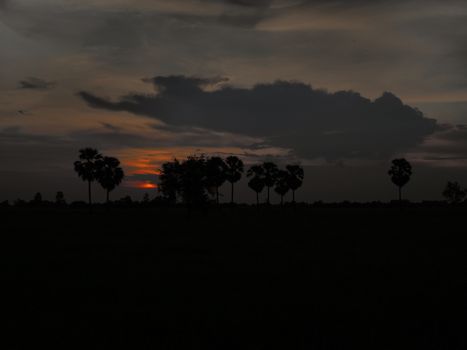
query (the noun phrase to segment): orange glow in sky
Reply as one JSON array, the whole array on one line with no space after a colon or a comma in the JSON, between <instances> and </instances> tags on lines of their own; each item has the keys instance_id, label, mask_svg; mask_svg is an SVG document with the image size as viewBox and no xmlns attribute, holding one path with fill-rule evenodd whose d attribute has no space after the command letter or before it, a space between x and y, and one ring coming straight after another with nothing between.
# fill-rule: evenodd
<instances>
[{"instance_id":1,"label":"orange glow in sky","mask_svg":"<svg viewBox=\"0 0 467 350\"><path fill-rule=\"evenodd\" d=\"M147 181L142 183L141 183L137 185L138 188L143 189L153 189L157 188L157 185L153 183L149 182L151 181Z\"/></svg>"},{"instance_id":2,"label":"orange glow in sky","mask_svg":"<svg viewBox=\"0 0 467 350\"><path fill-rule=\"evenodd\" d=\"M184 148L147 149L131 148L110 152L116 154L123 164L127 179L124 184L125 187L150 190L157 189L157 177L160 173L160 167L164 162L171 161L175 158L183 159L192 154L216 154L220 152L224 154L238 154L243 151L238 148L206 148L202 150L189 147ZM149 175L150 180L131 179L135 175Z\"/></svg>"},{"instance_id":3,"label":"orange glow in sky","mask_svg":"<svg viewBox=\"0 0 467 350\"><path fill-rule=\"evenodd\" d=\"M124 166L126 175L154 175L156 176L160 174L159 170L162 164L166 162L171 161L175 158L182 159L193 154L208 154L221 152L227 154L236 154L241 153L241 150L237 148L206 148L203 150L195 149L191 147L184 148L168 148L156 150L154 149L140 149L130 148L113 152L108 152L116 154Z\"/></svg>"},{"instance_id":4,"label":"orange glow in sky","mask_svg":"<svg viewBox=\"0 0 467 350\"><path fill-rule=\"evenodd\" d=\"M157 184L153 183L154 182L148 180L144 181L134 180L130 180L125 182L125 186L128 187L140 189L155 189L157 188Z\"/></svg>"}]
</instances>

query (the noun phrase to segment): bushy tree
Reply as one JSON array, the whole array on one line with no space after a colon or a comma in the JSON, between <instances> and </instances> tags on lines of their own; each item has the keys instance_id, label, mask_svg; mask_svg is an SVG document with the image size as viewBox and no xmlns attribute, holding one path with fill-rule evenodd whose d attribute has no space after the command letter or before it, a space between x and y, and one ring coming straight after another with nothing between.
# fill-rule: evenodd
<instances>
[{"instance_id":1,"label":"bushy tree","mask_svg":"<svg viewBox=\"0 0 467 350\"><path fill-rule=\"evenodd\" d=\"M62 191L58 191L56 194L55 199L55 203L58 205L62 205L66 204L64 193Z\"/></svg>"},{"instance_id":2,"label":"bushy tree","mask_svg":"<svg viewBox=\"0 0 467 350\"><path fill-rule=\"evenodd\" d=\"M37 192L34 196L32 203L37 204L37 205L42 204L43 198L42 200L42 196L40 192Z\"/></svg>"},{"instance_id":3,"label":"bushy tree","mask_svg":"<svg viewBox=\"0 0 467 350\"><path fill-rule=\"evenodd\" d=\"M181 195L185 203L189 206L205 203L207 200L206 187L207 189L206 162L204 155L198 156L194 155L189 157L181 163L180 190Z\"/></svg>"},{"instance_id":4,"label":"bushy tree","mask_svg":"<svg viewBox=\"0 0 467 350\"><path fill-rule=\"evenodd\" d=\"M176 204L177 200L177 196L180 191L181 181L181 172L182 170L180 162L176 159L172 160L174 161L163 163L160 171L158 189L164 198L170 202L168 203Z\"/></svg>"},{"instance_id":5,"label":"bushy tree","mask_svg":"<svg viewBox=\"0 0 467 350\"><path fill-rule=\"evenodd\" d=\"M465 190L461 188L460 184L458 182L454 182L448 181L445 188L443 192L443 195L449 203L453 204L457 204L462 202L466 196L466 194L467 194Z\"/></svg>"}]
</instances>

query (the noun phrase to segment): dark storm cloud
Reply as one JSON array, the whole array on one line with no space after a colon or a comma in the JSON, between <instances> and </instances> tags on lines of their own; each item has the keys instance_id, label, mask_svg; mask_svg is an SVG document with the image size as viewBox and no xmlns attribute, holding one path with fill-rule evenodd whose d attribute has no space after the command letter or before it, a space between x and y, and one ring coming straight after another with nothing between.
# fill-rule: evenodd
<instances>
[{"instance_id":1,"label":"dark storm cloud","mask_svg":"<svg viewBox=\"0 0 467 350\"><path fill-rule=\"evenodd\" d=\"M241 88L225 85L213 90L203 88L210 80L180 76L169 76L150 79L158 93L154 95L132 94L114 102L83 91L78 95L92 107L116 111L126 111L158 119L170 125L198 127L264 138L275 146L293 149L300 156L309 158L322 157L333 160L343 158L381 158L414 147L435 131L437 127L436 121L424 117L421 112L405 104L391 93L386 93L374 101L368 99L355 92L349 91L341 91L333 93L315 89L303 83L280 81L268 84L258 84L251 88Z\"/></svg>"},{"instance_id":2,"label":"dark storm cloud","mask_svg":"<svg viewBox=\"0 0 467 350\"><path fill-rule=\"evenodd\" d=\"M28 78L20 81L19 84L19 88L24 89L41 90L45 90L53 88L53 87L57 84L53 82L49 82L39 78L34 77L30 77Z\"/></svg>"}]
</instances>

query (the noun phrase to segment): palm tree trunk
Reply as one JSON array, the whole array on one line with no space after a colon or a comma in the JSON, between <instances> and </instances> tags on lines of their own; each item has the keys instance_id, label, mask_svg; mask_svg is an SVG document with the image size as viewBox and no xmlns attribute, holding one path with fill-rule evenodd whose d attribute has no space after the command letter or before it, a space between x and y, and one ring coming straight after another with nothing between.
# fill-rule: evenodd
<instances>
[{"instance_id":1,"label":"palm tree trunk","mask_svg":"<svg viewBox=\"0 0 467 350\"><path fill-rule=\"evenodd\" d=\"M402 187L399 187L399 192L398 190L399 194L399 202L402 202Z\"/></svg>"},{"instance_id":2,"label":"palm tree trunk","mask_svg":"<svg viewBox=\"0 0 467 350\"><path fill-rule=\"evenodd\" d=\"M110 192L108 189L107 191L106 200L108 206L110 202L109 198Z\"/></svg>"},{"instance_id":3,"label":"palm tree trunk","mask_svg":"<svg viewBox=\"0 0 467 350\"><path fill-rule=\"evenodd\" d=\"M256 193L257 207L259 207L259 194L257 191Z\"/></svg>"},{"instance_id":4,"label":"palm tree trunk","mask_svg":"<svg viewBox=\"0 0 467 350\"><path fill-rule=\"evenodd\" d=\"M234 184L235 183L231 182L231 204L235 203L234 202Z\"/></svg>"},{"instance_id":5,"label":"palm tree trunk","mask_svg":"<svg viewBox=\"0 0 467 350\"><path fill-rule=\"evenodd\" d=\"M281 206L283 206L283 200L284 196L282 194L281 196Z\"/></svg>"},{"instance_id":6,"label":"palm tree trunk","mask_svg":"<svg viewBox=\"0 0 467 350\"><path fill-rule=\"evenodd\" d=\"M90 207L92 204L91 189L91 181L88 181L88 201Z\"/></svg>"},{"instance_id":7,"label":"palm tree trunk","mask_svg":"<svg viewBox=\"0 0 467 350\"><path fill-rule=\"evenodd\" d=\"M295 203L295 190L292 190L292 202Z\"/></svg>"},{"instance_id":8,"label":"palm tree trunk","mask_svg":"<svg viewBox=\"0 0 467 350\"><path fill-rule=\"evenodd\" d=\"M216 200L218 206L219 204L219 187L216 187Z\"/></svg>"},{"instance_id":9,"label":"palm tree trunk","mask_svg":"<svg viewBox=\"0 0 467 350\"><path fill-rule=\"evenodd\" d=\"M270 202L270 187L267 187L267 203L269 206Z\"/></svg>"}]
</instances>

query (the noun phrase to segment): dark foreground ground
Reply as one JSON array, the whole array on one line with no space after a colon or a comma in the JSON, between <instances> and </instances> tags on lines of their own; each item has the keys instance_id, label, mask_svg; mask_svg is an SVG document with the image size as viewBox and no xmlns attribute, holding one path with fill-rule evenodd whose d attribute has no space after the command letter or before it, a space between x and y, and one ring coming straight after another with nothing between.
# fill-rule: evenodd
<instances>
[{"instance_id":1,"label":"dark foreground ground","mask_svg":"<svg viewBox=\"0 0 467 350\"><path fill-rule=\"evenodd\" d=\"M2 289L7 292L2 298L5 311L1 314L8 323L5 349L53 348L72 349L108 349L117 347L131 349L304 349L462 349L467 349L467 270L466 209L398 209L280 208L262 209L259 213L253 208L226 208L193 213L188 218L184 209L147 209L102 210L90 216L85 210L21 209L1 210Z\"/></svg>"}]
</instances>

